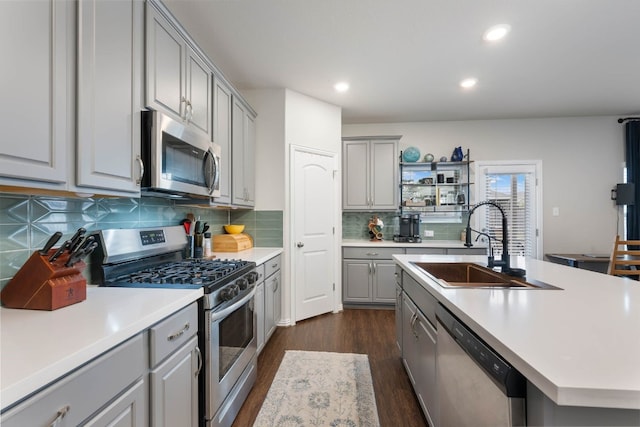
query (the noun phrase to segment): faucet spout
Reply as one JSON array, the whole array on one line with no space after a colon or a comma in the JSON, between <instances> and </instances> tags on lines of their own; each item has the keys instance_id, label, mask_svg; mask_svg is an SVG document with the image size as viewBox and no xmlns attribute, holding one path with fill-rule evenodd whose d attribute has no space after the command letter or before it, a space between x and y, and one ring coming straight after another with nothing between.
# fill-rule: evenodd
<instances>
[{"instance_id":1,"label":"faucet spout","mask_svg":"<svg viewBox=\"0 0 640 427\"><path fill-rule=\"evenodd\" d=\"M479 203L472 207L469 212L466 230L466 237L465 246L469 247L472 246L470 233L471 235L470 219L475 210L480 207L486 205L490 205L498 209L502 217L502 254L500 260L495 260L491 251L488 260L488 268L500 267L502 272L509 275L522 277L526 274L524 270L517 268L511 268L510 263L510 255L508 249L508 228L507 217L502 207L493 201L487 200Z\"/></svg>"}]
</instances>

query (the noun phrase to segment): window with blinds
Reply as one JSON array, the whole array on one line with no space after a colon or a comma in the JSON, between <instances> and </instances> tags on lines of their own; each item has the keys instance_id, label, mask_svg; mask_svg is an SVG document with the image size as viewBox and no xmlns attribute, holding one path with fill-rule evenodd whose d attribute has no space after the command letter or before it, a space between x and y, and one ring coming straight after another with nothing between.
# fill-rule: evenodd
<instances>
[{"instance_id":1,"label":"window with blinds","mask_svg":"<svg viewBox=\"0 0 640 427\"><path fill-rule=\"evenodd\" d=\"M518 167L502 165L482 168L479 193L481 200L490 200L502 207L507 217L509 248L509 254L514 255L537 257L537 251L536 198L536 168L525 165L518 165ZM499 257L502 253L502 244L503 234L501 213L495 207L487 206L480 217L479 225L481 230L491 236L491 245L495 257Z\"/></svg>"}]
</instances>

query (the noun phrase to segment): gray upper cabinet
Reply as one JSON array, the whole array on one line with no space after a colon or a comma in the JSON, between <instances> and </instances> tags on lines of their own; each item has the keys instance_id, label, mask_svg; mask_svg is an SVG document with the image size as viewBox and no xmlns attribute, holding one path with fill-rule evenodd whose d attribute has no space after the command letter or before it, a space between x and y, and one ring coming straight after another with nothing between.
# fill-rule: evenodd
<instances>
[{"instance_id":1,"label":"gray upper cabinet","mask_svg":"<svg viewBox=\"0 0 640 427\"><path fill-rule=\"evenodd\" d=\"M232 197L232 204L242 206L253 207L255 204L255 160L254 156L255 150L255 114L237 98L233 96L232 123Z\"/></svg>"},{"instance_id":2,"label":"gray upper cabinet","mask_svg":"<svg viewBox=\"0 0 640 427\"><path fill-rule=\"evenodd\" d=\"M146 20L146 78L146 103L149 108L160 110L178 120L190 123L192 127L201 131L212 139L212 119L211 108L212 84L213 76L212 71L187 42L183 36L153 4L148 2Z\"/></svg>"},{"instance_id":3,"label":"gray upper cabinet","mask_svg":"<svg viewBox=\"0 0 640 427\"><path fill-rule=\"evenodd\" d=\"M140 192L140 182L142 171L140 164L140 112L142 108L143 66L144 7L143 0L109 1L81 0L78 4L78 57L77 160L77 186L106 189L133 193L129 196Z\"/></svg>"},{"instance_id":4,"label":"gray upper cabinet","mask_svg":"<svg viewBox=\"0 0 640 427\"><path fill-rule=\"evenodd\" d=\"M214 202L218 204L231 204L231 181L232 177L231 170L231 155L232 151L231 144L231 118L232 98L231 89L220 79L214 77L213 112L213 120L214 142L221 147L221 161L220 168L221 172L220 183L220 196L214 199Z\"/></svg>"},{"instance_id":5,"label":"gray upper cabinet","mask_svg":"<svg viewBox=\"0 0 640 427\"><path fill-rule=\"evenodd\" d=\"M398 206L398 141L400 137L378 137L374 138L343 138L343 210L396 210Z\"/></svg>"},{"instance_id":6,"label":"gray upper cabinet","mask_svg":"<svg viewBox=\"0 0 640 427\"><path fill-rule=\"evenodd\" d=\"M74 31L73 19L75 6L73 2L51 0L47 1L0 1L0 16L4 17L1 28L3 60L5 64L0 72L3 102L6 106L0 120L3 132L3 142L0 146L0 180L1 184L56 189L63 189L69 178L68 155L69 142L73 140L73 82L68 76L73 71Z\"/></svg>"}]
</instances>

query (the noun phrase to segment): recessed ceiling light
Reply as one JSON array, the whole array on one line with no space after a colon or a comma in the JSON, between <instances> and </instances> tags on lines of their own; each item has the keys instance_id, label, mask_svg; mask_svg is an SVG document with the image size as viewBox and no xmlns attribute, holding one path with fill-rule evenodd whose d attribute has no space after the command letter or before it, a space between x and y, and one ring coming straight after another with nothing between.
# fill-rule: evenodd
<instances>
[{"instance_id":1,"label":"recessed ceiling light","mask_svg":"<svg viewBox=\"0 0 640 427\"><path fill-rule=\"evenodd\" d=\"M460 87L464 88L465 89L469 89L473 87L477 84L478 80L475 78L466 78L459 83Z\"/></svg>"},{"instance_id":2,"label":"recessed ceiling light","mask_svg":"<svg viewBox=\"0 0 640 427\"><path fill-rule=\"evenodd\" d=\"M490 42L498 41L506 36L509 32L511 28L509 24L498 24L500 25L495 25L486 30L483 35L483 40Z\"/></svg>"},{"instance_id":3,"label":"recessed ceiling light","mask_svg":"<svg viewBox=\"0 0 640 427\"><path fill-rule=\"evenodd\" d=\"M339 82L334 85L334 89L338 92L341 93L345 92L349 90L349 84L346 82Z\"/></svg>"}]
</instances>

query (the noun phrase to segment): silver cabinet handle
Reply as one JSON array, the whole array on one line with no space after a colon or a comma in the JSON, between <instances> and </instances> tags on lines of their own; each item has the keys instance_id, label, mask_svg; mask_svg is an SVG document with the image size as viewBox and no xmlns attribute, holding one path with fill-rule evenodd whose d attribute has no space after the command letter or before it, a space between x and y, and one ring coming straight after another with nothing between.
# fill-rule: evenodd
<instances>
[{"instance_id":1,"label":"silver cabinet handle","mask_svg":"<svg viewBox=\"0 0 640 427\"><path fill-rule=\"evenodd\" d=\"M275 263L273 265L272 263L272 268L276 269L275 268L279 265L276 263Z\"/></svg>"},{"instance_id":2,"label":"silver cabinet handle","mask_svg":"<svg viewBox=\"0 0 640 427\"><path fill-rule=\"evenodd\" d=\"M198 377L203 365L203 360L201 351L197 345L195 348L198 360L198 366L194 376L197 377Z\"/></svg>"},{"instance_id":3,"label":"silver cabinet handle","mask_svg":"<svg viewBox=\"0 0 640 427\"><path fill-rule=\"evenodd\" d=\"M57 415L53 422L51 423L49 427L56 427L60 424L62 420L69 411L70 409L70 405L67 405L57 411Z\"/></svg>"},{"instance_id":4,"label":"silver cabinet handle","mask_svg":"<svg viewBox=\"0 0 640 427\"><path fill-rule=\"evenodd\" d=\"M187 108L187 104L186 106L187 101L185 97L183 96L182 95L180 105L180 109L179 114L182 120L186 120ZM182 109L182 104L185 104L184 111L184 113Z\"/></svg>"},{"instance_id":5,"label":"silver cabinet handle","mask_svg":"<svg viewBox=\"0 0 640 427\"><path fill-rule=\"evenodd\" d=\"M168 336L167 339L169 341L173 341L177 339L183 335L190 327L190 323L186 323L183 328L179 331L175 333Z\"/></svg>"},{"instance_id":6,"label":"silver cabinet handle","mask_svg":"<svg viewBox=\"0 0 640 427\"><path fill-rule=\"evenodd\" d=\"M369 252L368 251L367 256L378 256L379 254L375 252Z\"/></svg>"},{"instance_id":7,"label":"silver cabinet handle","mask_svg":"<svg viewBox=\"0 0 640 427\"><path fill-rule=\"evenodd\" d=\"M193 117L193 107L191 102L189 101L191 100L187 100L186 103L185 120L189 123Z\"/></svg>"},{"instance_id":8,"label":"silver cabinet handle","mask_svg":"<svg viewBox=\"0 0 640 427\"><path fill-rule=\"evenodd\" d=\"M376 264L372 262L372 269L374 276L376 273Z\"/></svg>"},{"instance_id":9,"label":"silver cabinet handle","mask_svg":"<svg viewBox=\"0 0 640 427\"><path fill-rule=\"evenodd\" d=\"M145 170L143 161L140 155L136 156L136 160L138 163L140 172L139 177L136 181L136 185L139 186L140 186L144 176Z\"/></svg>"},{"instance_id":10,"label":"silver cabinet handle","mask_svg":"<svg viewBox=\"0 0 640 427\"><path fill-rule=\"evenodd\" d=\"M274 282L275 283L273 292L275 293L278 290L279 286L279 280L275 279Z\"/></svg>"},{"instance_id":11,"label":"silver cabinet handle","mask_svg":"<svg viewBox=\"0 0 640 427\"><path fill-rule=\"evenodd\" d=\"M302 242L298 242L297 245L298 248L300 248L304 247L304 243Z\"/></svg>"}]
</instances>

